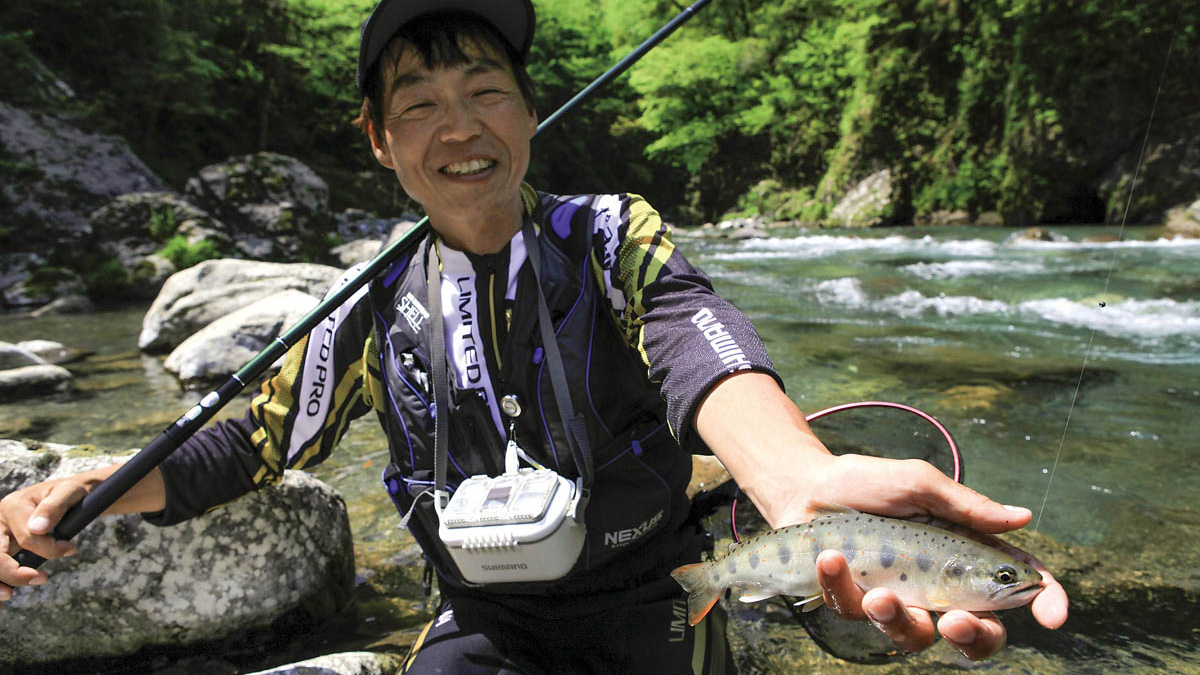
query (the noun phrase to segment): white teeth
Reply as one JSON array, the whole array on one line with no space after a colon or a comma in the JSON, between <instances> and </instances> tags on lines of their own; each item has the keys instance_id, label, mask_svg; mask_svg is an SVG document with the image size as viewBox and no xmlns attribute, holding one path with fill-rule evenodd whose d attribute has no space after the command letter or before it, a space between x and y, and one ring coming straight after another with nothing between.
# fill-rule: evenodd
<instances>
[{"instance_id":1,"label":"white teeth","mask_svg":"<svg viewBox=\"0 0 1200 675\"><path fill-rule=\"evenodd\" d=\"M479 172L488 168L494 165L493 161L481 159L474 159L463 162L459 162L448 165L442 169L443 172L455 175L465 175Z\"/></svg>"}]
</instances>

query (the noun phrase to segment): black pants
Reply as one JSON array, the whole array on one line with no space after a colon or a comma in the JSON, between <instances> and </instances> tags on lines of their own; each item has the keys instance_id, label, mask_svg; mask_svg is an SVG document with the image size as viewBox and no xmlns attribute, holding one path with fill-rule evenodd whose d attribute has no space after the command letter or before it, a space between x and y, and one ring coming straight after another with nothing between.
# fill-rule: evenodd
<instances>
[{"instance_id":1,"label":"black pants","mask_svg":"<svg viewBox=\"0 0 1200 675\"><path fill-rule=\"evenodd\" d=\"M735 672L725 636L725 614L718 605L694 628L687 625L686 596L672 579L666 578L622 594L615 604L611 596L600 599L522 598L517 603L480 594L444 594L437 614L415 642L404 666L403 673L470 675L552 675L586 673L601 675L731 675Z\"/></svg>"}]
</instances>

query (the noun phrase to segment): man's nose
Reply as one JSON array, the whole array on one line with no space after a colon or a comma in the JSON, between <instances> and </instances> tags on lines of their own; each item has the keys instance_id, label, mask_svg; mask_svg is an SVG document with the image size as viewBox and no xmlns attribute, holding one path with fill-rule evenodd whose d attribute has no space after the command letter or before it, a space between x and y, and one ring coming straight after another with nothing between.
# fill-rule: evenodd
<instances>
[{"instance_id":1,"label":"man's nose","mask_svg":"<svg viewBox=\"0 0 1200 675\"><path fill-rule=\"evenodd\" d=\"M447 105L440 131L440 139L444 142L460 142L472 139L480 134L482 130L482 124L477 111L468 100L457 99Z\"/></svg>"}]
</instances>

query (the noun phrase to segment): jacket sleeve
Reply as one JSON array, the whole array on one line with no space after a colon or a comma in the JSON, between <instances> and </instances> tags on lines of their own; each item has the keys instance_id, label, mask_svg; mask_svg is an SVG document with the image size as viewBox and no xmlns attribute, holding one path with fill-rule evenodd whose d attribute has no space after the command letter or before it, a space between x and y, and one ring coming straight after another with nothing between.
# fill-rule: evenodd
<instances>
[{"instance_id":1,"label":"jacket sleeve","mask_svg":"<svg viewBox=\"0 0 1200 675\"><path fill-rule=\"evenodd\" d=\"M285 469L303 469L326 459L353 419L369 411L379 391L378 355L372 344L370 303L363 288L289 350L279 372L264 383L244 416L209 426L188 440L160 466L166 486L166 509L144 517L155 525L168 525L192 518L249 492L280 480ZM338 285L354 277L354 268L344 275Z\"/></svg>"},{"instance_id":2,"label":"jacket sleeve","mask_svg":"<svg viewBox=\"0 0 1200 675\"><path fill-rule=\"evenodd\" d=\"M698 439L693 438L693 414L704 396L722 377L745 369L769 373L783 386L757 331L742 312L716 294L708 277L684 258L672 241L670 228L644 199L635 195L602 195L593 204L596 258L616 316L627 341L640 354L652 382L659 383L667 406L668 421L680 445L690 451L704 450Z\"/></svg>"}]
</instances>

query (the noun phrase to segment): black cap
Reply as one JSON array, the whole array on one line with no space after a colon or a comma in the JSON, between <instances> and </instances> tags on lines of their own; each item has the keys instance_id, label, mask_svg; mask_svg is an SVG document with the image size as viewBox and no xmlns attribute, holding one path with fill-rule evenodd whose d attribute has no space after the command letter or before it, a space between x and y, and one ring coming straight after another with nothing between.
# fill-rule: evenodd
<instances>
[{"instance_id":1,"label":"black cap","mask_svg":"<svg viewBox=\"0 0 1200 675\"><path fill-rule=\"evenodd\" d=\"M385 46L403 24L421 15L440 10L457 10L476 14L495 28L509 42L523 62L527 58L533 39L535 20L534 9L530 0L382 0L362 27L359 58L356 75L356 82L360 95L364 95L365 78L370 69L377 61Z\"/></svg>"}]
</instances>

